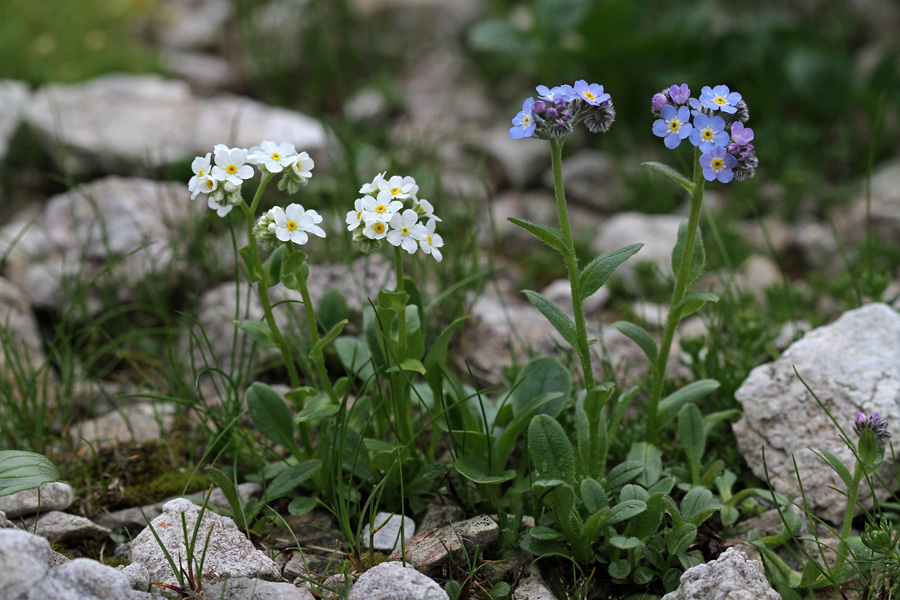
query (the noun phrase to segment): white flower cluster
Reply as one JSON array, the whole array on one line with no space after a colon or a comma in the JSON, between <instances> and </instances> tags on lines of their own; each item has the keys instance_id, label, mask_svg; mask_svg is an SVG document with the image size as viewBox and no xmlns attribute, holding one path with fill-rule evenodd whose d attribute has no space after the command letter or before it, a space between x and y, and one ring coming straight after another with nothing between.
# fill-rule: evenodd
<instances>
[{"instance_id":1,"label":"white flower cluster","mask_svg":"<svg viewBox=\"0 0 900 600\"><path fill-rule=\"evenodd\" d=\"M196 199L200 194L206 194L209 208L216 211L219 217L224 217L236 206L242 202L241 187L244 181L253 177L253 166L257 166L261 172L275 174L285 172L278 188L293 193L306 184L314 167L314 162L306 152L297 153L293 144L286 142L263 141L260 145L249 149L231 148L224 144L217 144L212 153L208 153L203 157L197 156L192 163L193 176L190 180L188 186L192 199Z\"/></svg>"},{"instance_id":2,"label":"white flower cluster","mask_svg":"<svg viewBox=\"0 0 900 600\"><path fill-rule=\"evenodd\" d=\"M306 244L311 234L324 238L326 233L318 224L324 220L314 209L304 210L302 205L294 203L289 205L284 209L276 206L259 218L253 230L254 236L264 248L271 249L275 247L278 242L291 242L301 245Z\"/></svg>"},{"instance_id":3,"label":"white flower cluster","mask_svg":"<svg viewBox=\"0 0 900 600\"><path fill-rule=\"evenodd\" d=\"M362 186L358 192L365 195L355 201L354 210L347 212L346 221L349 230L353 232L353 239L363 250L367 252L380 246L382 239L412 254L419 249L435 258L439 263L442 259L440 248L444 245L441 236L435 232L436 223L442 221L434 213L434 207L426 200L417 198L418 186L412 177L393 176L387 179L383 173L375 177L373 181Z\"/></svg>"}]
</instances>

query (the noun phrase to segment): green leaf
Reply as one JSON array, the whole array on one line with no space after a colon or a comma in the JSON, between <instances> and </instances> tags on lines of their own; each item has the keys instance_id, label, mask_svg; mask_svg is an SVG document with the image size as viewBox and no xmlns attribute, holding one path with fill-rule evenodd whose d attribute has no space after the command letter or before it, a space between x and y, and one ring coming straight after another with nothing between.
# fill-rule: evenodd
<instances>
[{"instance_id":1,"label":"green leaf","mask_svg":"<svg viewBox=\"0 0 900 600\"><path fill-rule=\"evenodd\" d=\"M268 324L264 322L255 320L242 320L234 322L240 329L246 333L257 343L264 347L273 348L278 348L275 342Z\"/></svg>"},{"instance_id":2,"label":"green leaf","mask_svg":"<svg viewBox=\"0 0 900 600\"><path fill-rule=\"evenodd\" d=\"M628 550L641 547L643 546L643 541L636 537L613 536L609 538L609 542L613 547L624 550Z\"/></svg>"},{"instance_id":3,"label":"green leaf","mask_svg":"<svg viewBox=\"0 0 900 600\"><path fill-rule=\"evenodd\" d=\"M544 404L539 410L540 413L555 417L561 412L569 398L572 386L572 377L568 370L557 358L548 356L535 359L527 363L520 371L509 399L514 417L518 417L528 410L536 398L543 394L552 393L559 394L552 402Z\"/></svg>"},{"instance_id":4,"label":"green leaf","mask_svg":"<svg viewBox=\"0 0 900 600\"><path fill-rule=\"evenodd\" d=\"M573 348L578 349L576 329L575 325L566 313L560 308L547 298L539 293L529 290L523 290L523 292L531 303L541 312L560 334L567 343Z\"/></svg>"},{"instance_id":5,"label":"green leaf","mask_svg":"<svg viewBox=\"0 0 900 600\"><path fill-rule=\"evenodd\" d=\"M704 379L695 381L674 392L661 401L658 407L659 421L661 429L665 427L670 423L685 404L696 401L719 388L720 384L716 381L711 379Z\"/></svg>"},{"instance_id":6,"label":"green leaf","mask_svg":"<svg viewBox=\"0 0 900 600\"><path fill-rule=\"evenodd\" d=\"M317 424L323 420L336 414L340 409L340 405L334 403L326 396L319 396L315 398L293 417L296 424L303 423Z\"/></svg>"},{"instance_id":7,"label":"green leaf","mask_svg":"<svg viewBox=\"0 0 900 600\"><path fill-rule=\"evenodd\" d=\"M368 381L374 374L374 368L372 364L372 356L369 350L368 344L362 339L355 337L344 336L339 338L334 341L334 346L342 365L347 373L352 375L364 382Z\"/></svg>"},{"instance_id":8,"label":"green leaf","mask_svg":"<svg viewBox=\"0 0 900 600\"><path fill-rule=\"evenodd\" d=\"M269 287L277 285L281 280L281 271L283 259L283 255L287 246L282 244L272 252L263 264L263 268L266 273L268 273L268 283Z\"/></svg>"},{"instance_id":9,"label":"green leaf","mask_svg":"<svg viewBox=\"0 0 900 600\"><path fill-rule=\"evenodd\" d=\"M329 330L336 326L339 322L349 320L349 311L346 300L341 292L336 289L327 289L323 295L319 304L316 314L317 318L322 325L323 329Z\"/></svg>"},{"instance_id":10,"label":"green leaf","mask_svg":"<svg viewBox=\"0 0 900 600\"><path fill-rule=\"evenodd\" d=\"M454 463L454 467L460 475L478 484L498 484L515 479L517 473L513 470L506 470L500 475L493 475L485 461L479 458L471 456L460 456Z\"/></svg>"},{"instance_id":11,"label":"green leaf","mask_svg":"<svg viewBox=\"0 0 900 600\"><path fill-rule=\"evenodd\" d=\"M826 461L829 465L839 476L847 489L850 489L852 482L852 477L848 469L840 460L827 450L821 447L817 452L822 459Z\"/></svg>"},{"instance_id":12,"label":"green leaf","mask_svg":"<svg viewBox=\"0 0 900 600\"><path fill-rule=\"evenodd\" d=\"M280 395L270 387L260 382L255 382L248 389L246 393L249 413L254 425L262 436L273 442L289 449L296 455L300 454L294 438L293 420L288 409Z\"/></svg>"},{"instance_id":13,"label":"green leaf","mask_svg":"<svg viewBox=\"0 0 900 600\"><path fill-rule=\"evenodd\" d=\"M322 461L315 459L311 459L290 467L280 472L266 488L266 502L282 497L297 487L318 472L322 465Z\"/></svg>"},{"instance_id":14,"label":"green leaf","mask_svg":"<svg viewBox=\"0 0 900 600\"><path fill-rule=\"evenodd\" d=\"M645 499L646 510L629 521L627 532L631 535L643 539L647 539L656 533L664 517L664 511L663 497L665 494L661 492L657 492Z\"/></svg>"},{"instance_id":15,"label":"green leaf","mask_svg":"<svg viewBox=\"0 0 900 600\"><path fill-rule=\"evenodd\" d=\"M700 229L698 228L695 235L691 258L691 263L687 283L693 282L702 272L705 264L705 253ZM678 274L680 269L682 258L686 243L688 220L686 219L681 222L678 230L677 239L671 258L673 273Z\"/></svg>"},{"instance_id":16,"label":"green leaf","mask_svg":"<svg viewBox=\"0 0 900 600\"><path fill-rule=\"evenodd\" d=\"M720 299L716 294L709 292L695 292L684 297L672 308L672 312L680 322L680 320L702 308L708 302L716 303Z\"/></svg>"},{"instance_id":17,"label":"green leaf","mask_svg":"<svg viewBox=\"0 0 900 600\"><path fill-rule=\"evenodd\" d=\"M593 478L587 477L581 481L580 488L580 496L589 514L593 514L608 506L609 501L607 493L601 484Z\"/></svg>"},{"instance_id":18,"label":"green leaf","mask_svg":"<svg viewBox=\"0 0 900 600\"><path fill-rule=\"evenodd\" d=\"M312 359L322 358L325 347L338 336L348 322L349 320L345 319L335 324L325 335L315 343L310 351L309 356Z\"/></svg>"},{"instance_id":19,"label":"green leaf","mask_svg":"<svg viewBox=\"0 0 900 600\"><path fill-rule=\"evenodd\" d=\"M0 497L26 490L37 488L45 483L49 483L59 481L60 475L56 466L48 459L42 455L32 452L12 450L0 451Z\"/></svg>"},{"instance_id":20,"label":"green leaf","mask_svg":"<svg viewBox=\"0 0 900 600\"><path fill-rule=\"evenodd\" d=\"M532 399L531 403L524 408L522 413L517 416L505 427L503 431L497 439L496 450L496 457L505 464L515 448L520 435L525 429L536 412L544 405L555 400L562 395L558 392L549 392Z\"/></svg>"},{"instance_id":21,"label":"green leaf","mask_svg":"<svg viewBox=\"0 0 900 600\"><path fill-rule=\"evenodd\" d=\"M532 482L532 491L538 499L553 510L558 520L564 519L568 519L571 512L574 506L575 496L573 488L567 483L558 479L548 480L544 479L540 479Z\"/></svg>"},{"instance_id":22,"label":"green leaf","mask_svg":"<svg viewBox=\"0 0 900 600\"><path fill-rule=\"evenodd\" d=\"M318 506L318 502L313 497L297 497L292 499L287 508L290 515L300 518L313 510Z\"/></svg>"},{"instance_id":23,"label":"green leaf","mask_svg":"<svg viewBox=\"0 0 900 600\"><path fill-rule=\"evenodd\" d=\"M643 328L633 323L624 321L619 321L614 323L614 327L629 338L633 340L641 348L651 365L655 365L658 355L658 350L656 342L653 338L650 333Z\"/></svg>"},{"instance_id":24,"label":"green leaf","mask_svg":"<svg viewBox=\"0 0 900 600\"><path fill-rule=\"evenodd\" d=\"M573 448L563 428L554 418L544 415L537 415L532 420L528 428L528 447L532 462L535 468L536 476L542 479L559 479L574 487L575 483L575 460Z\"/></svg>"},{"instance_id":25,"label":"green leaf","mask_svg":"<svg viewBox=\"0 0 900 600\"><path fill-rule=\"evenodd\" d=\"M625 461L615 467L607 474L605 486L604 486L609 493L634 479L644 470L644 463L639 461Z\"/></svg>"},{"instance_id":26,"label":"green leaf","mask_svg":"<svg viewBox=\"0 0 900 600\"><path fill-rule=\"evenodd\" d=\"M573 253L561 231L555 228L541 224L527 221L510 217L508 220L514 224L531 233L550 246L558 251L564 256Z\"/></svg>"},{"instance_id":27,"label":"green leaf","mask_svg":"<svg viewBox=\"0 0 900 600\"><path fill-rule=\"evenodd\" d=\"M244 512L242 503L235 483L219 469L212 467L207 467L206 472L222 492L228 502L232 512L235 523L241 530L248 526Z\"/></svg>"},{"instance_id":28,"label":"green leaf","mask_svg":"<svg viewBox=\"0 0 900 600\"><path fill-rule=\"evenodd\" d=\"M607 524L613 524L630 519L640 514L646 510L647 506L645 502L640 500L626 500L617 504L611 508Z\"/></svg>"},{"instance_id":29,"label":"green leaf","mask_svg":"<svg viewBox=\"0 0 900 600\"><path fill-rule=\"evenodd\" d=\"M707 489L699 487L693 487L685 496L682 500L681 505L681 515L686 522L691 522L698 527L713 513L721 507L720 503L714 499L711 491Z\"/></svg>"},{"instance_id":30,"label":"green leaf","mask_svg":"<svg viewBox=\"0 0 900 600\"><path fill-rule=\"evenodd\" d=\"M423 375L427 374L425 368L420 361L410 358L408 358L401 361L400 364L391 367L385 372L389 373L403 371L416 372Z\"/></svg>"},{"instance_id":31,"label":"green leaf","mask_svg":"<svg viewBox=\"0 0 900 600\"><path fill-rule=\"evenodd\" d=\"M599 290L606 282L618 266L641 249L644 244L638 243L607 252L595 258L583 268L579 277L579 284L581 288L583 298L587 298Z\"/></svg>"},{"instance_id":32,"label":"green leaf","mask_svg":"<svg viewBox=\"0 0 900 600\"><path fill-rule=\"evenodd\" d=\"M692 194L694 190L694 185L688 178L665 164L650 161L642 163L644 166L648 166L665 175L685 189L690 194Z\"/></svg>"},{"instance_id":33,"label":"green leaf","mask_svg":"<svg viewBox=\"0 0 900 600\"><path fill-rule=\"evenodd\" d=\"M645 501L649 498L649 493L645 488L640 485L634 484L627 484L621 488L619 495L619 501L631 500L633 499Z\"/></svg>"},{"instance_id":34,"label":"green leaf","mask_svg":"<svg viewBox=\"0 0 900 600\"><path fill-rule=\"evenodd\" d=\"M671 555L676 555L686 551L688 547L692 544L697 534L697 526L692 523L686 523L676 528L667 536L667 549Z\"/></svg>"},{"instance_id":35,"label":"green leaf","mask_svg":"<svg viewBox=\"0 0 900 600\"><path fill-rule=\"evenodd\" d=\"M623 580L628 577L631 571L631 563L626 559L620 559L610 563L608 570L610 577L615 580Z\"/></svg>"},{"instance_id":36,"label":"green leaf","mask_svg":"<svg viewBox=\"0 0 900 600\"><path fill-rule=\"evenodd\" d=\"M248 246L242 246L238 251L247 269L248 279L251 283L255 283L259 281L262 276L257 262L252 249Z\"/></svg>"},{"instance_id":37,"label":"green leaf","mask_svg":"<svg viewBox=\"0 0 900 600\"><path fill-rule=\"evenodd\" d=\"M306 263L306 252L294 250L289 253L285 252L281 270L281 274L282 284L286 287L299 292L306 283L308 276L308 266Z\"/></svg>"},{"instance_id":38,"label":"green leaf","mask_svg":"<svg viewBox=\"0 0 900 600\"><path fill-rule=\"evenodd\" d=\"M634 480L645 487L650 487L658 480L662 472L662 452L658 448L651 444L646 442L637 442L632 445L627 458L628 461L641 463L644 467L642 472Z\"/></svg>"},{"instance_id":39,"label":"green leaf","mask_svg":"<svg viewBox=\"0 0 900 600\"><path fill-rule=\"evenodd\" d=\"M682 407L678 414L678 426L679 440L687 458L691 469L694 484L698 483L700 465L705 449L705 433L702 415L695 403L688 403Z\"/></svg>"},{"instance_id":40,"label":"green leaf","mask_svg":"<svg viewBox=\"0 0 900 600\"><path fill-rule=\"evenodd\" d=\"M442 388L443 370L447 363L449 344L453 334L465 323L468 317L460 317L453 321L449 326L445 328L431 344L424 358L423 363L426 371L425 378L437 398Z\"/></svg>"}]
</instances>

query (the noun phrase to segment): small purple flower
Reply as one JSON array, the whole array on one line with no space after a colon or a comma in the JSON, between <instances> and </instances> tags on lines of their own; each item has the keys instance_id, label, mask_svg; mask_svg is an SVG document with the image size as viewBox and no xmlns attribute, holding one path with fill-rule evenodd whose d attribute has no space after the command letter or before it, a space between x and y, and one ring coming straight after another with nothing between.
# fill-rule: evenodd
<instances>
[{"instance_id":1,"label":"small purple flower","mask_svg":"<svg viewBox=\"0 0 900 600\"><path fill-rule=\"evenodd\" d=\"M662 118L657 120L653 124L652 131L656 136L664 138L665 146L670 149L676 148L682 140L691 135L692 126L689 122L690 114L688 107L682 106L677 109L673 106L668 104L662 107L661 112Z\"/></svg>"},{"instance_id":2,"label":"small purple flower","mask_svg":"<svg viewBox=\"0 0 900 600\"><path fill-rule=\"evenodd\" d=\"M610 94L604 92L603 86L595 83L589 84L584 80L579 80L575 82L574 91L577 96L589 104L597 106L611 98Z\"/></svg>"},{"instance_id":3,"label":"small purple flower","mask_svg":"<svg viewBox=\"0 0 900 600\"><path fill-rule=\"evenodd\" d=\"M674 103L679 105L686 104L690 97L690 89L686 83L679 86L673 85L669 88L669 96Z\"/></svg>"},{"instance_id":4,"label":"small purple flower","mask_svg":"<svg viewBox=\"0 0 900 600\"><path fill-rule=\"evenodd\" d=\"M723 146L727 145L729 141L729 137L725 130L725 123L723 118L717 116L711 117L701 114L694 117L693 129L690 135L690 142L695 146L699 147L702 152L710 152L714 146Z\"/></svg>"},{"instance_id":5,"label":"small purple flower","mask_svg":"<svg viewBox=\"0 0 900 600\"><path fill-rule=\"evenodd\" d=\"M752 129L746 127L740 122L736 122L732 124L731 131L731 137L732 141L740 145L745 146L749 144L754 138L754 133Z\"/></svg>"},{"instance_id":6,"label":"small purple flower","mask_svg":"<svg viewBox=\"0 0 900 600\"><path fill-rule=\"evenodd\" d=\"M569 85L556 86L551 89L544 85L540 85L535 88L541 99L549 101L561 100L566 102L572 99L576 96L574 89Z\"/></svg>"},{"instance_id":7,"label":"small purple flower","mask_svg":"<svg viewBox=\"0 0 900 600\"><path fill-rule=\"evenodd\" d=\"M534 102L534 98L528 98L523 103L522 111L520 111L512 121L513 125L509 130L509 134L512 139L520 139L532 136L536 128L536 122L532 112L532 107Z\"/></svg>"},{"instance_id":8,"label":"small purple flower","mask_svg":"<svg viewBox=\"0 0 900 600\"><path fill-rule=\"evenodd\" d=\"M872 430L875 437L876 444L882 448L886 446L892 433L888 430L888 424L886 420L880 419L879 413L874 413L868 417L862 412L857 412L854 428L855 433L860 437L868 429Z\"/></svg>"},{"instance_id":9,"label":"small purple flower","mask_svg":"<svg viewBox=\"0 0 900 600\"><path fill-rule=\"evenodd\" d=\"M732 114L737 111L736 105L743 98L738 92L731 92L727 86L723 85L719 85L712 89L708 86L703 86L700 98L700 103L705 107L712 111L721 110L726 113Z\"/></svg>"},{"instance_id":10,"label":"small purple flower","mask_svg":"<svg viewBox=\"0 0 900 600\"><path fill-rule=\"evenodd\" d=\"M712 150L702 155L699 160L704 178L708 181L718 180L723 183L729 183L734 177L733 170L737 164L737 159L733 156L727 153L724 147L720 146L715 146Z\"/></svg>"},{"instance_id":11,"label":"small purple flower","mask_svg":"<svg viewBox=\"0 0 900 600\"><path fill-rule=\"evenodd\" d=\"M651 111L658 113L664 106L668 104L668 101L665 95L661 93L657 93L652 97L651 102Z\"/></svg>"}]
</instances>

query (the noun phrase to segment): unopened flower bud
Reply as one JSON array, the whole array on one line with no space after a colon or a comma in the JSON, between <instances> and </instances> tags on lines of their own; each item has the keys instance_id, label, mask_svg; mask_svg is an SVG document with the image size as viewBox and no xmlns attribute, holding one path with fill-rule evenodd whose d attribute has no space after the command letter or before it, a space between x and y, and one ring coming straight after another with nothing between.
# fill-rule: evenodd
<instances>
[{"instance_id":1,"label":"unopened flower bud","mask_svg":"<svg viewBox=\"0 0 900 600\"><path fill-rule=\"evenodd\" d=\"M540 114L544 113L547 109L547 103L542 100L536 100L532 105L532 111L536 114Z\"/></svg>"},{"instance_id":2,"label":"unopened flower bud","mask_svg":"<svg viewBox=\"0 0 900 600\"><path fill-rule=\"evenodd\" d=\"M662 107L669 103L665 95L661 93L657 93L652 97L651 104L651 111L661 111Z\"/></svg>"}]
</instances>

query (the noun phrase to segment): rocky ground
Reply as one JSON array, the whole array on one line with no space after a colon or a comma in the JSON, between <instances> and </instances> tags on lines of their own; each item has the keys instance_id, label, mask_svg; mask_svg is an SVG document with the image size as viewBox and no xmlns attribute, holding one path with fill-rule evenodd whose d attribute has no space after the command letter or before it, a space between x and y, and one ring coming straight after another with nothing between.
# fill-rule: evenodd
<instances>
[{"instance_id":1,"label":"rocky ground","mask_svg":"<svg viewBox=\"0 0 900 600\"><path fill-rule=\"evenodd\" d=\"M24 135L40 148L58 170L84 182L50 198L18 187L0 200L0 321L7 332L0 340L0 373L15 391L22 365L45 365L49 320L90 321L110 309L107 286L115 286L115 302L133 302L148 281L201 287L195 318L211 336L205 348L190 344L190 326L183 325L182 359L211 360L230 372L236 332L230 325L239 298L250 319L262 314L257 297L236 295L233 277L205 287L189 256L189 243L206 209L190 201L185 181L160 180L158 166L188 161L227 137L233 145L249 147L265 139L287 139L316 158L316 177L327 177L337 141L314 116L267 105L233 92L234 65L214 53L217 29L233 15L229 1L173 2L173 17L158 35L174 77L114 74L75 84L31 88L17 81L0 81L0 161L6 161ZM466 59L453 41L483 13L477 0L384 2L357 0L359 11L395 11L395 34L417 45L416 57L397 79L405 103L389 134L400 147L411 140L438 142L445 198L474 200L482 212L474 221L496 225L481 232L481 243L506 250L503 259L514 259L539 250L537 243L506 221L509 216L550 223L555 218L546 147L537 141L513 142L507 134L509 116L476 78L466 76ZM769 476L776 491L797 499L795 459L818 515L835 524L843 513L839 479L809 448L825 448L846 462L852 459L832 423L795 375L799 374L836 416L877 412L893 423L900 422L900 320L896 304L869 303L816 330L801 320L788 323L777 342L781 357L754 370L736 395L744 416L733 427L739 448L756 476L763 478L761 448L765 448ZM309 599L349 589L351 599L448 597L429 575L444 579L474 548L489 549L499 532L489 515L466 518L444 506L433 506L417 521L388 514L372 545L392 560L352 578L320 578L346 559L332 517L317 510L253 544L231 519L206 511L199 537L213 527L204 568L198 576L206 598ZM154 504L77 514L75 489L59 482L0 499L0 595L4 598L145 598L165 584L172 591L180 585L159 544L176 557L187 558L180 522L197 523L200 499L158 498ZM575 146L563 173L579 238L588 240L594 254L637 242L645 243L639 257L665 275L681 216L620 212L621 173L603 151ZM852 197L825 217L802 216L792 222L751 220L740 224L741 235L758 254L736 273L707 274L704 285L714 291L725 278L741 289L759 293L787 278L771 256L789 256L833 276L841 266L841 247L862 243L866 235L866 193L861 181ZM51 407L60 393L80 409L74 422L49 424L54 436L67 436L86 453L120 445L132 448L176 433L176 405L147 397L121 380L84 380L63 388L52 369L41 370L42 393ZM509 270L472 301L458 361L490 384L511 360L558 352L561 341L552 327L518 293L515 270ZM708 564L688 571L673 599L726 597L702 590L713 580L720 590L741 589L748 598L775 598L749 548L732 548ZM376 257L347 264L316 265L309 280L314 303L335 287L347 298L352 322L376 291L390 284ZM900 157L877 166L871 180L871 213L875 238L894 244L900 235ZM585 309L620 381L636 381L646 367L639 348L608 324L609 295L597 294ZM510 583L513 598L537 600L554 597L527 557L516 557L484 574L485 581ZM385 119L389 100L376 90L363 90L348 102L343 113L359 122ZM50 546L72 549L88 544L122 564L117 569L86 558L68 559ZM629 308L652 329L661 323L664 307L639 301ZM229 238L208 240L225 251L216 254L219 273L234 273ZM683 323L681 335L716 334L708 321L697 318ZM566 280L552 281L541 293L560 302L571 296ZM629 261L620 272L625 290L639 290L639 275ZM884 498L894 485L892 465L884 465ZM96 280L75 303L73 282ZM422 36L421 22L441 23L435 36ZM260 487L247 483L240 490L248 499L260 495ZM685 355L671 363L672 375L684 374ZM403 534L407 569L399 562L398 539ZM885 297L900 296L900 281L893 281ZM219 490L209 503L228 508ZM786 282L803 293L802 276Z\"/></svg>"}]
</instances>

